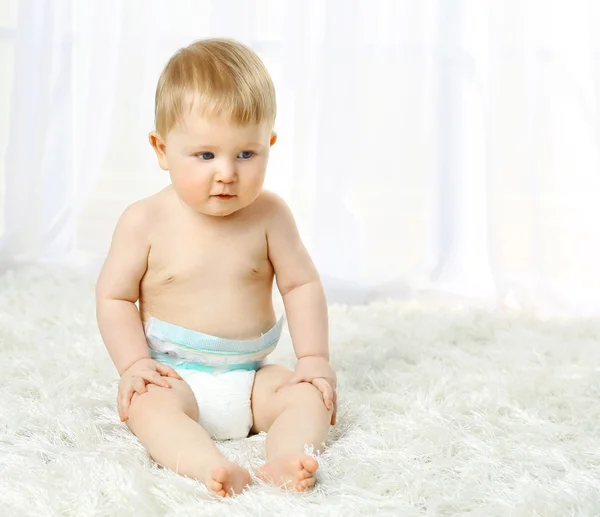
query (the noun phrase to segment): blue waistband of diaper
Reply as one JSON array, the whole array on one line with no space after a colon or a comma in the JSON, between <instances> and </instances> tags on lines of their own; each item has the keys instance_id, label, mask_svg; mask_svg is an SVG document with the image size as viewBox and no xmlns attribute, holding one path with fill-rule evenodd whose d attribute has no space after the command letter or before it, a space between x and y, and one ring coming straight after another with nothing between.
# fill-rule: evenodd
<instances>
[{"instance_id":1,"label":"blue waistband of diaper","mask_svg":"<svg viewBox=\"0 0 600 517\"><path fill-rule=\"evenodd\" d=\"M151 351L151 357L161 363L171 367L177 370L189 370L213 374L217 374L235 371L255 371L260 368L261 362L255 362L240 364L223 365L221 366L209 365L192 361L186 361L182 362L174 361L169 355L158 353Z\"/></svg>"},{"instance_id":2,"label":"blue waistband of diaper","mask_svg":"<svg viewBox=\"0 0 600 517\"><path fill-rule=\"evenodd\" d=\"M257 338L248 340L234 340L216 337L156 319L151 317L145 324L145 334L152 358L172 367L211 373L238 370L256 370L264 358L274 350L280 338L285 318L281 317L271 329Z\"/></svg>"}]
</instances>

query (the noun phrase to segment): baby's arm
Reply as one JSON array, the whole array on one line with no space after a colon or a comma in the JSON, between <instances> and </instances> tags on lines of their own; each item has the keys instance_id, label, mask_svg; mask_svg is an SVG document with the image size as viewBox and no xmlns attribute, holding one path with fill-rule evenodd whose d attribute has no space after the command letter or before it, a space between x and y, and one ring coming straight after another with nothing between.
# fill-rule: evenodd
<instances>
[{"instance_id":1,"label":"baby's arm","mask_svg":"<svg viewBox=\"0 0 600 517\"><path fill-rule=\"evenodd\" d=\"M316 268L301 239L291 211L283 200L274 194L268 193L271 206L267 234L269 257L273 265L279 290L283 298L291 336L298 363L294 376L290 382L311 382L323 393L324 401L328 409L335 409L336 395L336 376L330 364L327 305L323 288ZM335 411L331 422L335 424Z\"/></svg>"},{"instance_id":2,"label":"baby's arm","mask_svg":"<svg viewBox=\"0 0 600 517\"><path fill-rule=\"evenodd\" d=\"M129 207L121 217L116 227L110 249L97 283L96 294L98 324L103 340L120 376L118 395L118 408L122 421L127 420L129 406L135 393L141 394L147 391L146 384L151 383L162 387L171 388L162 376L181 378L174 370L151 359L138 309L135 304L139 297L139 288L140 282L147 269L147 260L150 247L148 236L148 217L143 205L138 203Z\"/></svg>"},{"instance_id":3,"label":"baby's arm","mask_svg":"<svg viewBox=\"0 0 600 517\"><path fill-rule=\"evenodd\" d=\"M139 285L147 267L147 260L150 247L147 230L146 211L141 204L133 204L123 213L116 227L109 252L99 277L96 288L97 320L102 337L110 355L120 375L138 360L150 357L138 309L135 304L139 297Z\"/></svg>"},{"instance_id":4,"label":"baby's arm","mask_svg":"<svg viewBox=\"0 0 600 517\"><path fill-rule=\"evenodd\" d=\"M309 356L323 358L329 360L328 327L328 318L326 300L320 278L311 258L302 242L291 211L282 199L273 194L269 194L272 199L272 210L267 234L269 257L274 267L277 285L284 302L295 351L298 359Z\"/></svg>"}]
</instances>

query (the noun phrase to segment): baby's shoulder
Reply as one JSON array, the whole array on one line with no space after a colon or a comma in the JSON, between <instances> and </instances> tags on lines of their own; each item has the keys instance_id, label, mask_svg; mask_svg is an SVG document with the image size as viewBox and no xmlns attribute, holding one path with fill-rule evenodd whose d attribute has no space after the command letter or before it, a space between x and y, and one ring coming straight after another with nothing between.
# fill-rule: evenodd
<instances>
[{"instance_id":1,"label":"baby's shoulder","mask_svg":"<svg viewBox=\"0 0 600 517\"><path fill-rule=\"evenodd\" d=\"M288 205L282 197L271 191L264 189L254 203L258 212L265 216L272 217L285 212L289 211Z\"/></svg>"},{"instance_id":2,"label":"baby's shoulder","mask_svg":"<svg viewBox=\"0 0 600 517\"><path fill-rule=\"evenodd\" d=\"M129 232L137 234L148 234L149 230L154 227L156 221L161 219L161 216L164 211L164 201L162 191L149 197L136 201L128 206L123 212L119 220L118 225L122 227Z\"/></svg>"}]
</instances>

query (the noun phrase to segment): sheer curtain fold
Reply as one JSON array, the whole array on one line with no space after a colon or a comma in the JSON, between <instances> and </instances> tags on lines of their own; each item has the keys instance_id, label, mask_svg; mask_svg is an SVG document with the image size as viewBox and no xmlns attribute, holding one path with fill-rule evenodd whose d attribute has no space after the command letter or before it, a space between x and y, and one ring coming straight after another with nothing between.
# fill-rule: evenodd
<instances>
[{"instance_id":1,"label":"sheer curtain fold","mask_svg":"<svg viewBox=\"0 0 600 517\"><path fill-rule=\"evenodd\" d=\"M70 187L71 178L64 173L65 162L70 156L71 141L70 120L71 113L68 104L70 66L69 55L65 50L69 45L70 10L69 2L53 2L20 2L15 48L15 63L13 95L10 117L10 134L6 156L5 173L5 234L0 241L0 256L3 261L36 258L44 253L50 222L54 219L60 199ZM66 16L58 15L61 8L66 8Z\"/></svg>"},{"instance_id":2,"label":"sheer curtain fold","mask_svg":"<svg viewBox=\"0 0 600 517\"><path fill-rule=\"evenodd\" d=\"M12 107L10 114L10 132L4 169L5 195L4 209L6 230L0 239L0 265L63 259L75 248L76 218L87 198L100 172L113 117L112 108L118 45L120 36L118 2L114 0L103 2L91 2L82 10L82 4L69 0L46 2L42 0L20 0L18 4L13 82Z\"/></svg>"},{"instance_id":3,"label":"sheer curtain fold","mask_svg":"<svg viewBox=\"0 0 600 517\"><path fill-rule=\"evenodd\" d=\"M168 177L156 166L145 137L152 128L153 90L162 67L172 51L200 37L227 35L253 46L269 66L278 90L278 142L273 151L267 185L288 199L333 301L358 302L389 296L414 298L442 294L481 300L496 305L550 312L560 311L583 315L600 314L600 229L600 176L598 96L600 92L600 9L593 0L513 0L505 2L421 0L235 1L202 0L170 4L157 0L126 2L11 0L19 4L10 133L4 171L6 232L0 238L0 263L68 258L75 252L101 258L106 251L115 220L126 205L167 185Z\"/></svg>"}]
</instances>

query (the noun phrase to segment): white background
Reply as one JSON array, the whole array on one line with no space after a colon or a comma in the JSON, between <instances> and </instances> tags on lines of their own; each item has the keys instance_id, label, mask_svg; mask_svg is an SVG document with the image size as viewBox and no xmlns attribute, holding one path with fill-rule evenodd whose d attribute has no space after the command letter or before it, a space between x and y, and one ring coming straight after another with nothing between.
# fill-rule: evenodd
<instances>
[{"instance_id":1,"label":"white background","mask_svg":"<svg viewBox=\"0 0 600 517\"><path fill-rule=\"evenodd\" d=\"M285 196L295 214L304 239L318 265L332 301L358 302L389 296L420 299L447 294L499 306L507 306L547 313L600 314L600 179L598 98L600 93L600 4L594 1L540 0L487 1L413 0L178 0L80 1L0 0L0 263L3 267L42 260L97 264L105 254L116 219L128 204L165 186L168 177L158 167L146 137L153 126L153 96L158 74L174 50L204 36L235 37L256 49L271 70L278 92L278 142L274 149L266 186Z\"/></svg>"}]
</instances>

